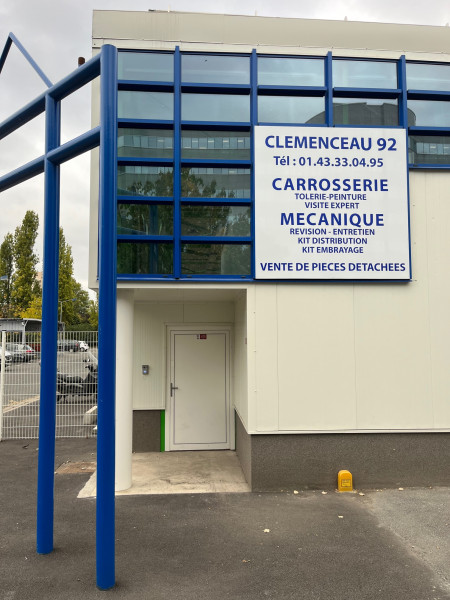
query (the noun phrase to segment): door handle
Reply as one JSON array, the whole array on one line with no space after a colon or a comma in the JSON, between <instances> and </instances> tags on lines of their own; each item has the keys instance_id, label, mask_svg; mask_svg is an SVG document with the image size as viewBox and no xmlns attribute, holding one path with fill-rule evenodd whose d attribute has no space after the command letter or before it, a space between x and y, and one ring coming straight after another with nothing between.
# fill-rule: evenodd
<instances>
[{"instance_id":1,"label":"door handle","mask_svg":"<svg viewBox=\"0 0 450 600\"><path fill-rule=\"evenodd\" d=\"M178 387L174 386L172 382L171 381L170 388L170 394L171 398L173 395L173 391L179 389Z\"/></svg>"}]
</instances>

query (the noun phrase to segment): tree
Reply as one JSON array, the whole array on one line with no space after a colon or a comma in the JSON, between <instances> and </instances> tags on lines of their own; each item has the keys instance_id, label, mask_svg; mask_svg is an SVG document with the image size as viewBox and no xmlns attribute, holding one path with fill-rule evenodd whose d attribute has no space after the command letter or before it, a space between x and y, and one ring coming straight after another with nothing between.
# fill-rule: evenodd
<instances>
[{"instance_id":1,"label":"tree","mask_svg":"<svg viewBox=\"0 0 450 600\"><path fill-rule=\"evenodd\" d=\"M39 296L35 296L29 305L25 310L20 312L20 318L37 319L42 319L42 295L37 295Z\"/></svg>"},{"instance_id":2,"label":"tree","mask_svg":"<svg viewBox=\"0 0 450 600\"><path fill-rule=\"evenodd\" d=\"M59 311L58 317L66 323L71 324L76 320L74 306L75 300L75 288L74 284L75 280L73 276L73 259L71 246L66 242L64 232L60 226L59 235L59 282L58 289Z\"/></svg>"},{"instance_id":3,"label":"tree","mask_svg":"<svg viewBox=\"0 0 450 600\"><path fill-rule=\"evenodd\" d=\"M36 240L38 231L39 221L38 215L32 211L27 211L21 225L17 227L14 234L13 249L13 255L15 267L15 271L12 279L11 298L15 314L19 315L22 311L26 310L36 296L41 295L40 285L37 279L37 275L36 266L38 262L38 257L34 250Z\"/></svg>"},{"instance_id":4,"label":"tree","mask_svg":"<svg viewBox=\"0 0 450 600\"><path fill-rule=\"evenodd\" d=\"M7 233L0 247L0 277L5 277L6 279L0 281L0 293L1 303L0 308L1 316L5 318L8 317L13 316L11 304L12 279L14 271L14 239L11 233Z\"/></svg>"}]
</instances>

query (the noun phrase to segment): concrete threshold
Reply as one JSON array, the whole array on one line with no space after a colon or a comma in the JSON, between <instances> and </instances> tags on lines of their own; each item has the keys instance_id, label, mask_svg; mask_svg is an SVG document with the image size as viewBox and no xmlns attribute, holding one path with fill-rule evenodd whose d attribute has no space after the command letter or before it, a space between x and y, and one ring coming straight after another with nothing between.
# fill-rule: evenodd
<instances>
[{"instance_id":1,"label":"concrete threshold","mask_svg":"<svg viewBox=\"0 0 450 600\"><path fill-rule=\"evenodd\" d=\"M170 452L136 453L132 454L132 485L128 490L116 491L116 496L129 495L162 494L238 493L250 492L250 488L245 479L235 451L187 451L185 452ZM96 497L96 471L78 494L79 498Z\"/></svg>"}]
</instances>

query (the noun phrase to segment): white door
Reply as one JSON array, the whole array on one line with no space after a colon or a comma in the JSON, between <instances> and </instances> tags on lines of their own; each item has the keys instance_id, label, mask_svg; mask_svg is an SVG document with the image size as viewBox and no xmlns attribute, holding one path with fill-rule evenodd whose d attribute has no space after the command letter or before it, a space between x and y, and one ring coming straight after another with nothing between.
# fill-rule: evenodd
<instances>
[{"instance_id":1,"label":"white door","mask_svg":"<svg viewBox=\"0 0 450 600\"><path fill-rule=\"evenodd\" d=\"M170 378L168 387L170 428L168 432L168 450L230 449L229 370L229 330L170 330Z\"/></svg>"}]
</instances>

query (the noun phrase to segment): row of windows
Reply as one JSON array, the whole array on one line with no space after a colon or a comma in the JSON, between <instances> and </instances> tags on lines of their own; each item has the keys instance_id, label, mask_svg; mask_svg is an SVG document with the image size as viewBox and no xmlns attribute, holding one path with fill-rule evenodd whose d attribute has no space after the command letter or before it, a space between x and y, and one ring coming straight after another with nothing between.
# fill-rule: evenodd
<instances>
[{"instance_id":1,"label":"row of windows","mask_svg":"<svg viewBox=\"0 0 450 600\"><path fill-rule=\"evenodd\" d=\"M247 237L251 236L250 223L251 213L250 206L209 206L182 204L181 209L181 236L229 237ZM160 205L132 204L118 203L118 235L148 235L173 236L173 205Z\"/></svg>"},{"instance_id":2,"label":"row of windows","mask_svg":"<svg viewBox=\"0 0 450 600\"><path fill-rule=\"evenodd\" d=\"M181 58L181 81L185 83L250 85L250 57L246 56L183 54ZM257 68L259 85L320 87L325 85L325 60L321 58L310 58L272 57L258 56ZM353 60L334 58L332 62L332 80L335 87L395 89L399 87L396 61ZM120 52L119 57L119 79L124 80L171 82L174 80L173 54L140 52ZM450 65L425 64L407 62L406 67L407 88L416 90L450 91Z\"/></svg>"},{"instance_id":3,"label":"row of windows","mask_svg":"<svg viewBox=\"0 0 450 600\"><path fill-rule=\"evenodd\" d=\"M202 131L189 130L182 133L181 142L181 158L187 160L191 159L206 160L250 160L250 132L224 132L208 130ZM132 157L148 159L157 158L173 159L173 130L136 129L119 128L118 143L118 157ZM410 164L450 164L450 136L409 135Z\"/></svg>"},{"instance_id":4,"label":"row of windows","mask_svg":"<svg viewBox=\"0 0 450 600\"><path fill-rule=\"evenodd\" d=\"M249 95L201 94L181 94L181 117L182 121L245 123L250 123L250 99ZM257 123L284 123L322 125L326 124L325 99L319 96L259 96ZM357 98L337 98L333 100L333 124L337 126L345 125L390 127L399 125L398 100ZM126 119L153 120L174 120L174 94L159 92L119 91L119 118ZM450 127L450 102L431 100L408 100L408 126L439 127Z\"/></svg>"}]
</instances>

